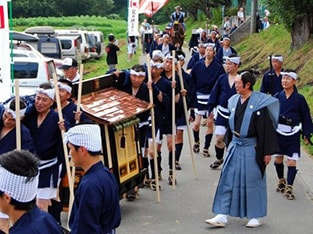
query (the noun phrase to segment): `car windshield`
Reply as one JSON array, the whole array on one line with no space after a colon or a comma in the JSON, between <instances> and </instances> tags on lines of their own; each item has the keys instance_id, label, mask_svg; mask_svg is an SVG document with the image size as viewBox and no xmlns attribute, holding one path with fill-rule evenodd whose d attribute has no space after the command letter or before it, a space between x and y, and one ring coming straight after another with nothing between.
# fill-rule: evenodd
<instances>
[{"instance_id":1,"label":"car windshield","mask_svg":"<svg viewBox=\"0 0 313 234\"><path fill-rule=\"evenodd\" d=\"M17 79L27 79L31 78L35 79L37 78L38 68L38 63L34 62L15 62L14 65L14 78Z\"/></svg>"}]
</instances>

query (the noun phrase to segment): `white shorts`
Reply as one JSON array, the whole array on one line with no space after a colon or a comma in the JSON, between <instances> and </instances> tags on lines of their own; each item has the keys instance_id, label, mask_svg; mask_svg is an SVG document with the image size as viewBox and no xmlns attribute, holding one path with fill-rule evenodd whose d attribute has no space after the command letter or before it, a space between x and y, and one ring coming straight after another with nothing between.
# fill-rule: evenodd
<instances>
[{"instance_id":1,"label":"white shorts","mask_svg":"<svg viewBox=\"0 0 313 234\"><path fill-rule=\"evenodd\" d=\"M217 125L215 127L215 134L218 135L225 135L226 131L227 130L225 126Z\"/></svg>"},{"instance_id":2,"label":"white shorts","mask_svg":"<svg viewBox=\"0 0 313 234\"><path fill-rule=\"evenodd\" d=\"M201 110L195 109L195 114L197 115L204 116L208 116L208 111L206 110Z\"/></svg>"},{"instance_id":3,"label":"white shorts","mask_svg":"<svg viewBox=\"0 0 313 234\"><path fill-rule=\"evenodd\" d=\"M58 189L56 188L38 188L37 193L37 199L55 199L57 196Z\"/></svg>"},{"instance_id":4,"label":"white shorts","mask_svg":"<svg viewBox=\"0 0 313 234\"><path fill-rule=\"evenodd\" d=\"M293 155L292 156L284 155L277 154L271 155L275 157L278 156L283 156L287 157L287 159L291 160L298 161L300 158L298 153L293 153Z\"/></svg>"},{"instance_id":5,"label":"white shorts","mask_svg":"<svg viewBox=\"0 0 313 234\"><path fill-rule=\"evenodd\" d=\"M157 144L161 144L162 142L162 140L160 134L160 130L158 130L156 134L155 140ZM151 138L148 139L149 143L152 143L153 139Z\"/></svg>"},{"instance_id":6,"label":"white shorts","mask_svg":"<svg viewBox=\"0 0 313 234\"><path fill-rule=\"evenodd\" d=\"M176 129L179 130L187 130L187 125L180 125L182 126L177 126Z\"/></svg>"}]
</instances>

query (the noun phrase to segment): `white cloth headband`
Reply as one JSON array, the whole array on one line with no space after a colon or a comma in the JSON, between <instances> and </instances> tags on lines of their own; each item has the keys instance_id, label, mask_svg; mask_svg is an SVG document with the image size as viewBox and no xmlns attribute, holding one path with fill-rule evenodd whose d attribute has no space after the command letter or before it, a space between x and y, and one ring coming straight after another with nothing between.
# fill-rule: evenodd
<instances>
[{"instance_id":1,"label":"white cloth headband","mask_svg":"<svg viewBox=\"0 0 313 234\"><path fill-rule=\"evenodd\" d=\"M39 93L43 94L47 96L53 100L54 100L55 94L55 90L53 89L46 89L40 88L36 90L36 94Z\"/></svg>"},{"instance_id":2,"label":"white cloth headband","mask_svg":"<svg viewBox=\"0 0 313 234\"><path fill-rule=\"evenodd\" d=\"M205 48L210 47L215 48L216 45L213 43L206 43L204 44Z\"/></svg>"},{"instance_id":3,"label":"white cloth headband","mask_svg":"<svg viewBox=\"0 0 313 234\"><path fill-rule=\"evenodd\" d=\"M179 55L177 56L179 60L184 60L185 57L183 55Z\"/></svg>"},{"instance_id":4,"label":"white cloth headband","mask_svg":"<svg viewBox=\"0 0 313 234\"><path fill-rule=\"evenodd\" d=\"M273 61L274 59L277 60L281 62L283 62L283 57L279 55L280 56L276 55L273 55L272 58Z\"/></svg>"},{"instance_id":5,"label":"white cloth headband","mask_svg":"<svg viewBox=\"0 0 313 234\"><path fill-rule=\"evenodd\" d=\"M165 57L165 59L172 60L173 60L173 56L171 54L167 54ZM174 59L175 63L177 63L177 59L175 57Z\"/></svg>"},{"instance_id":6,"label":"white cloth headband","mask_svg":"<svg viewBox=\"0 0 313 234\"><path fill-rule=\"evenodd\" d=\"M59 82L58 81L58 85L59 89L63 89L70 93L72 92L72 88L69 86L63 83Z\"/></svg>"},{"instance_id":7,"label":"white cloth headband","mask_svg":"<svg viewBox=\"0 0 313 234\"><path fill-rule=\"evenodd\" d=\"M150 63L151 68L152 67L156 67L157 69L162 68L163 68L163 63L160 63L156 62L156 63L152 61Z\"/></svg>"},{"instance_id":8,"label":"white cloth headband","mask_svg":"<svg viewBox=\"0 0 313 234\"><path fill-rule=\"evenodd\" d=\"M236 64L240 64L240 57L225 57L225 59L230 61L231 62Z\"/></svg>"},{"instance_id":9,"label":"white cloth headband","mask_svg":"<svg viewBox=\"0 0 313 234\"><path fill-rule=\"evenodd\" d=\"M76 146L82 146L86 148L88 150L92 152L96 152L101 151L101 135L100 128L98 125L94 124L81 124L83 125L78 125L71 128L65 133L64 138L64 143L70 143Z\"/></svg>"},{"instance_id":10,"label":"white cloth headband","mask_svg":"<svg viewBox=\"0 0 313 234\"><path fill-rule=\"evenodd\" d=\"M297 80L298 76L295 72L281 72L281 73L282 76L286 75L294 79L295 80Z\"/></svg>"},{"instance_id":11,"label":"white cloth headband","mask_svg":"<svg viewBox=\"0 0 313 234\"><path fill-rule=\"evenodd\" d=\"M139 76L146 76L146 73L144 71L136 72L135 70L131 69L130 71L130 75Z\"/></svg>"},{"instance_id":12,"label":"white cloth headband","mask_svg":"<svg viewBox=\"0 0 313 234\"><path fill-rule=\"evenodd\" d=\"M36 197L39 178L39 174L32 179L28 181L26 176L22 176L14 174L2 167L0 167L0 190L7 193L14 199L17 201L22 202L30 202Z\"/></svg>"},{"instance_id":13,"label":"white cloth headband","mask_svg":"<svg viewBox=\"0 0 313 234\"><path fill-rule=\"evenodd\" d=\"M14 119L16 119L16 111L15 111L11 109L10 110L10 105L13 99L10 101L10 102L4 105L5 109L5 111L11 114ZM26 109L25 107L24 109L20 109L19 114L20 112L20 117L23 117L25 115Z\"/></svg>"}]
</instances>

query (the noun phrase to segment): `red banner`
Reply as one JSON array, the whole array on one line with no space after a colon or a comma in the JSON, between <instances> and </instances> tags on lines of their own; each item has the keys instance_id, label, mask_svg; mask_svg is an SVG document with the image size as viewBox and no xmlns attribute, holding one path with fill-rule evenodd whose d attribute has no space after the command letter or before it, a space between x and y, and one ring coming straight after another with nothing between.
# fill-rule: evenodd
<instances>
[{"instance_id":1,"label":"red banner","mask_svg":"<svg viewBox=\"0 0 313 234\"><path fill-rule=\"evenodd\" d=\"M0 28L5 28L4 12L4 9L2 5L0 7Z\"/></svg>"},{"instance_id":2,"label":"red banner","mask_svg":"<svg viewBox=\"0 0 313 234\"><path fill-rule=\"evenodd\" d=\"M165 5L170 1L168 0L141 0L139 7L139 13L142 14L142 13L146 15L146 16L151 18L151 17Z\"/></svg>"}]
</instances>

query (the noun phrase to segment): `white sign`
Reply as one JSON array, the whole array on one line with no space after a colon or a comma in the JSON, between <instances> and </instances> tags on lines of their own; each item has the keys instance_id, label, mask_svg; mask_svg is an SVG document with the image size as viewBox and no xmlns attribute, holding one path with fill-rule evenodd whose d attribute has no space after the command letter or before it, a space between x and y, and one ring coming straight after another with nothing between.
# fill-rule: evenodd
<instances>
[{"instance_id":1,"label":"white sign","mask_svg":"<svg viewBox=\"0 0 313 234\"><path fill-rule=\"evenodd\" d=\"M2 102L6 100L10 97L12 93L11 84L11 77L10 66L11 62L9 45L10 41L9 41L8 8L8 1L6 0L0 0L0 39L1 37L0 50L1 57L0 64L0 102Z\"/></svg>"},{"instance_id":2,"label":"white sign","mask_svg":"<svg viewBox=\"0 0 313 234\"><path fill-rule=\"evenodd\" d=\"M129 0L128 15L128 36L138 36L139 34L139 26L138 28L139 22L139 18L138 20L139 14L139 0Z\"/></svg>"}]
</instances>

